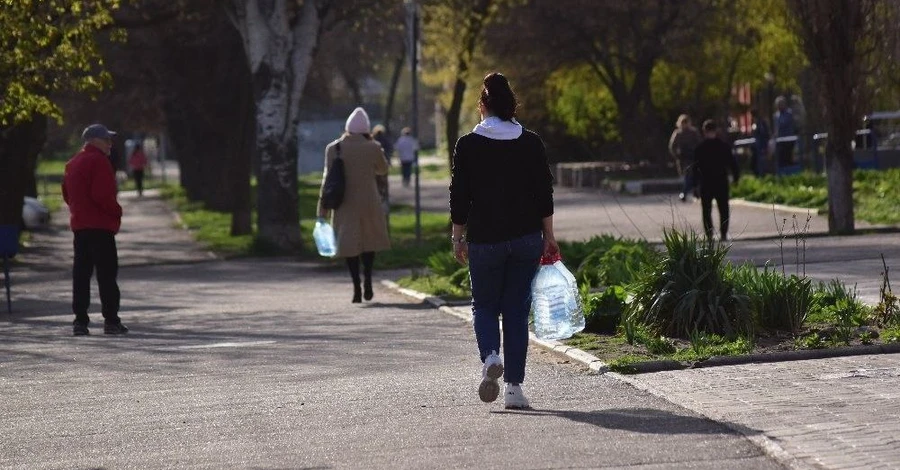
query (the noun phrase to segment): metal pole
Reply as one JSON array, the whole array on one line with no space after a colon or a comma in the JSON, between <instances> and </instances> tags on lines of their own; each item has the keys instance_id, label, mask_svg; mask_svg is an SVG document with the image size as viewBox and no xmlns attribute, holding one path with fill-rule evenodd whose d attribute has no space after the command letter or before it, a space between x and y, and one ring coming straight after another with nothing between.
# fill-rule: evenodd
<instances>
[{"instance_id":1,"label":"metal pole","mask_svg":"<svg viewBox=\"0 0 900 470\"><path fill-rule=\"evenodd\" d=\"M413 137L419 142L418 110L418 75L417 77L418 59L419 21L417 4L415 0L411 0L409 4L410 12L410 53L412 98L411 96L412 129ZM415 187L415 232L417 245L421 245L421 206L419 156L418 149L415 153L414 165Z\"/></svg>"}]
</instances>

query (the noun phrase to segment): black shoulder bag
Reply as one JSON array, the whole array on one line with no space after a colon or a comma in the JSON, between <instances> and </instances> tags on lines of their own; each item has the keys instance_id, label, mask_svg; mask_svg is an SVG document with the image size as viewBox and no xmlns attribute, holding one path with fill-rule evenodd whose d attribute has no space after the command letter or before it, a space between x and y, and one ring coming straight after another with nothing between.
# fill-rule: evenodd
<instances>
[{"instance_id":1,"label":"black shoulder bag","mask_svg":"<svg viewBox=\"0 0 900 470\"><path fill-rule=\"evenodd\" d=\"M323 189L322 198L322 207L328 210L335 210L340 206L344 198L345 188L345 172L343 159L341 157L341 150L340 143L336 143L336 149L337 155L327 172Z\"/></svg>"}]
</instances>

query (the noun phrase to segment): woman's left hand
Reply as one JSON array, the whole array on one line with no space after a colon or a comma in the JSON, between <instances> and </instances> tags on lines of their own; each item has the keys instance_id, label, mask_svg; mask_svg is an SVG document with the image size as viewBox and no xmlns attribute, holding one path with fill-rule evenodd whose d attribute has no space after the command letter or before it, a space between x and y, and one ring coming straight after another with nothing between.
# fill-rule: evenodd
<instances>
[{"instance_id":1,"label":"woman's left hand","mask_svg":"<svg viewBox=\"0 0 900 470\"><path fill-rule=\"evenodd\" d=\"M468 259L468 244L463 241L461 242L454 242L454 255L456 259L459 263L463 265L467 265Z\"/></svg>"}]
</instances>

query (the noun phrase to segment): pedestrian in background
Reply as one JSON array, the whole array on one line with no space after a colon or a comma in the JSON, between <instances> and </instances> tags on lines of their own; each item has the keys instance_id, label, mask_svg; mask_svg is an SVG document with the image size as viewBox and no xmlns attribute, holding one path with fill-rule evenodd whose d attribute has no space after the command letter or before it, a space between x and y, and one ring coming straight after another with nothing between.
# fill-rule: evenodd
<instances>
[{"instance_id":1,"label":"pedestrian in background","mask_svg":"<svg viewBox=\"0 0 900 470\"><path fill-rule=\"evenodd\" d=\"M783 96L778 96L775 101L777 110L774 117L775 139L779 138L796 136L797 130L792 109L788 105L787 99ZM780 169L793 164L794 141L786 141L776 142L775 147L775 155Z\"/></svg>"},{"instance_id":2,"label":"pedestrian in background","mask_svg":"<svg viewBox=\"0 0 900 470\"><path fill-rule=\"evenodd\" d=\"M419 144L415 137L411 135L412 133L410 127L403 127L401 134L394 146L398 154L401 165L402 179L404 187L409 187L412 171L412 167L416 160L416 153L419 149Z\"/></svg>"},{"instance_id":3,"label":"pedestrian in background","mask_svg":"<svg viewBox=\"0 0 900 470\"><path fill-rule=\"evenodd\" d=\"M694 162L694 151L702 139L698 131L692 125L690 117L686 114L681 114L676 121L676 127L671 136L669 142L669 150L676 163L676 168L678 172L683 178L683 183L682 190L679 194L679 200L686 202L694 184L693 175L691 168Z\"/></svg>"},{"instance_id":4,"label":"pedestrian in background","mask_svg":"<svg viewBox=\"0 0 900 470\"><path fill-rule=\"evenodd\" d=\"M532 284L542 255L559 252L553 233L553 214L552 177L541 137L525 129L515 119L517 101L506 77L499 73L491 73L484 78L479 104L482 121L470 132L457 140L453 157L450 192L450 206L454 255L459 262L469 265L472 290L474 327L482 369L482 378L478 391L481 401L492 402L498 397L500 388L497 381L502 375L506 384L504 404L506 408L529 408L529 403L521 388L525 375ZM503 361L499 355L501 344L499 319L502 315Z\"/></svg>"},{"instance_id":5,"label":"pedestrian in background","mask_svg":"<svg viewBox=\"0 0 900 470\"><path fill-rule=\"evenodd\" d=\"M133 176L139 197L143 196L143 183L145 174L145 170L148 164L147 158L141 147L141 143L136 143L129 159L129 167Z\"/></svg>"},{"instance_id":6,"label":"pedestrian in background","mask_svg":"<svg viewBox=\"0 0 900 470\"><path fill-rule=\"evenodd\" d=\"M752 170L757 177L763 174L765 165L768 161L768 145L770 137L769 129L764 119L760 117L758 110L752 108L751 113L753 122L751 136L756 140L751 147L751 164Z\"/></svg>"},{"instance_id":7,"label":"pedestrian in background","mask_svg":"<svg viewBox=\"0 0 900 470\"><path fill-rule=\"evenodd\" d=\"M713 200L715 200L720 216L720 232L722 241L727 241L730 214L729 205L729 170L733 176L735 183L739 178L739 168L732 152L732 147L719 137L717 124L712 120L708 120L703 123L704 140L695 149L695 163L693 168L695 175L695 179L699 184L698 190L701 201L702 216L704 229L707 239L713 239L713 226L711 213Z\"/></svg>"},{"instance_id":8,"label":"pedestrian in background","mask_svg":"<svg viewBox=\"0 0 900 470\"><path fill-rule=\"evenodd\" d=\"M393 145L385 127L379 124L373 127L372 132L372 137L381 145L388 163L390 166L393 155Z\"/></svg>"},{"instance_id":9,"label":"pedestrian in background","mask_svg":"<svg viewBox=\"0 0 900 470\"><path fill-rule=\"evenodd\" d=\"M73 325L73 335L80 336L89 334L90 281L95 270L100 295L105 334L125 334L129 330L122 324L118 314L120 303L120 293L117 283L118 260L115 236L121 225L122 209L116 199L116 188L115 171L109 159L115 133L100 124L94 124L87 127L81 135L85 146L66 164L62 186L63 197L70 210L70 227L74 234L73 299L72 307L75 318Z\"/></svg>"},{"instance_id":10,"label":"pedestrian in background","mask_svg":"<svg viewBox=\"0 0 900 470\"><path fill-rule=\"evenodd\" d=\"M388 166L382 147L371 138L369 118L363 108L357 107L348 118L345 125L345 133L337 140L327 145L325 163L326 175L323 175L323 190L327 171L338 156L344 161L345 175L345 189L343 201L338 208L332 211L332 223L336 240L336 256L345 258L353 284L352 303L360 303L364 297L366 301L373 299L372 274L375 252L390 249L390 243L376 178L387 174ZM325 218L329 213L322 205L322 192L320 191L318 215ZM360 277L360 260L363 267L363 286Z\"/></svg>"}]
</instances>

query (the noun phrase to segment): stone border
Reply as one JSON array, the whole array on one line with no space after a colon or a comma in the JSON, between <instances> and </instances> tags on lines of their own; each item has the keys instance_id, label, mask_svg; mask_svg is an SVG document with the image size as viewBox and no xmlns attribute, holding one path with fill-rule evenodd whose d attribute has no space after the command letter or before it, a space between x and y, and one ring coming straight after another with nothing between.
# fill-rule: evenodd
<instances>
[{"instance_id":1,"label":"stone border","mask_svg":"<svg viewBox=\"0 0 900 470\"><path fill-rule=\"evenodd\" d=\"M733 204L748 207L758 208L771 210L773 209L782 212L787 212L801 214L819 215L819 209L807 208L778 204L764 203L746 200L742 198L734 198L729 200L731 204Z\"/></svg>"}]
</instances>

